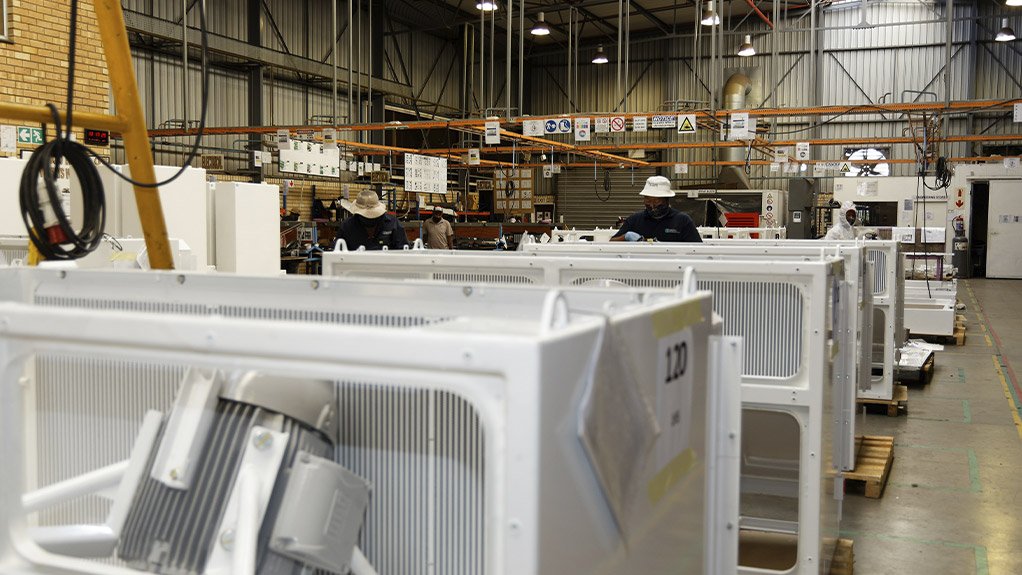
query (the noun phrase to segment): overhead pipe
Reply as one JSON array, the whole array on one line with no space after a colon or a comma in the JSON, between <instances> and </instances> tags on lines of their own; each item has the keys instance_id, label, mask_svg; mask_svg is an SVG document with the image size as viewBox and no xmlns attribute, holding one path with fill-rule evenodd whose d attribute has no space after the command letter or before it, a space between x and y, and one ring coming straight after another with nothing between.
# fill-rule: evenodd
<instances>
[{"instance_id":1,"label":"overhead pipe","mask_svg":"<svg viewBox=\"0 0 1022 575\"><path fill-rule=\"evenodd\" d=\"M763 22L764 22L772 29L774 28L774 24L756 5L753 0L746 0L746 2L751 9L758 15Z\"/></svg>"}]
</instances>

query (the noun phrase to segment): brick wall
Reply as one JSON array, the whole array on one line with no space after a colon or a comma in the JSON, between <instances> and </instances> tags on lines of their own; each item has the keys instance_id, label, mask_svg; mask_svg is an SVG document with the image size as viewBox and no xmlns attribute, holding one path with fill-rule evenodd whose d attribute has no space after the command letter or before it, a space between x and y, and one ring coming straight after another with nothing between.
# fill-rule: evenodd
<instances>
[{"instance_id":1,"label":"brick wall","mask_svg":"<svg viewBox=\"0 0 1022 575\"><path fill-rule=\"evenodd\" d=\"M0 101L38 106L53 102L62 110L66 107L66 90L70 25L70 3L66 0L8 0L8 32L13 44L0 44ZM76 61L75 110L104 113L110 110L109 83L92 1L80 2ZM0 124L27 125L27 123L0 119ZM80 139L82 130L76 130Z\"/></svg>"}]
</instances>

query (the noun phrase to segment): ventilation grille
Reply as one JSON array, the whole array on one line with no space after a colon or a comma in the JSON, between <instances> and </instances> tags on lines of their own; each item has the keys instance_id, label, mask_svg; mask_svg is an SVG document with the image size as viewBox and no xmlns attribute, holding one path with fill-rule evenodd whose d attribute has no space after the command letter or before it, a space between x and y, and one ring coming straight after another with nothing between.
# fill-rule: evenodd
<instances>
[{"instance_id":1,"label":"ventilation grille","mask_svg":"<svg viewBox=\"0 0 1022 575\"><path fill-rule=\"evenodd\" d=\"M879 296L887 293L888 285L887 287L888 261L888 253L880 249L868 249L868 260L874 264L874 269L873 294Z\"/></svg>"},{"instance_id":2,"label":"ventilation grille","mask_svg":"<svg viewBox=\"0 0 1022 575\"><path fill-rule=\"evenodd\" d=\"M15 260L27 261L28 256L28 249L3 247L0 250L0 263L10 264Z\"/></svg>"},{"instance_id":3,"label":"ventilation grille","mask_svg":"<svg viewBox=\"0 0 1022 575\"><path fill-rule=\"evenodd\" d=\"M597 285L601 282L607 280L619 282L634 288L663 288L672 289L681 283L681 279L677 277L651 278L647 277L635 277L624 274L606 273L608 274L592 275L576 278L572 280L570 285L575 286Z\"/></svg>"},{"instance_id":4,"label":"ventilation grille","mask_svg":"<svg viewBox=\"0 0 1022 575\"><path fill-rule=\"evenodd\" d=\"M478 575L484 573L485 505L484 433L478 415L468 402L448 392L429 390L416 390L359 383L340 383L339 390L341 432L336 461L372 483L373 490L360 545L376 571L390 575L425 575L429 573L456 575Z\"/></svg>"},{"instance_id":5,"label":"ventilation grille","mask_svg":"<svg viewBox=\"0 0 1022 575\"><path fill-rule=\"evenodd\" d=\"M725 335L743 336L745 340L745 375L758 377L789 378L797 374L801 363L803 343L803 310L804 298L798 286L789 283L712 280L699 280L699 289L712 290L715 311L723 317Z\"/></svg>"},{"instance_id":6,"label":"ventilation grille","mask_svg":"<svg viewBox=\"0 0 1022 575\"><path fill-rule=\"evenodd\" d=\"M63 356L39 355L36 364L36 417L37 445L35 451L37 462L38 486L50 485L128 458L145 413L149 408L166 412L171 407L185 369L179 366L154 365L147 363ZM81 524L99 524L105 521L110 507L110 500L88 495L39 513L41 525Z\"/></svg>"},{"instance_id":7,"label":"ventilation grille","mask_svg":"<svg viewBox=\"0 0 1022 575\"><path fill-rule=\"evenodd\" d=\"M116 310L132 312L185 315L219 315L231 318L277 321L287 321L402 328L429 325L449 321L448 317L434 316L357 313L326 310L310 310L248 306L214 306L199 304L150 301L131 301L55 296L40 296L36 298L37 305L44 306L100 310Z\"/></svg>"},{"instance_id":8,"label":"ventilation grille","mask_svg":"<svg viewBox=\"0 0 1022 575\"><path fill-rule=\"evenodd\" d=\"M537 282L527 276L523 275L488 273L445 272L438 272L433 274L433 279L450 282L467 283L491 283L525 285L532 285Z\"/></svg>"}]
</instances>

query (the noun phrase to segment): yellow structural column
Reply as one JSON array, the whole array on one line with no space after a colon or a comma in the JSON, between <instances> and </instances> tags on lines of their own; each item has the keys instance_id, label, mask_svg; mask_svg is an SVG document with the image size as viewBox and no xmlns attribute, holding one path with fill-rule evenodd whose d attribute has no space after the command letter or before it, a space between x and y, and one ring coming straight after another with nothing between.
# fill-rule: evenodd
<instances>
[{"instance_id":1,"label":"yellow structural column","mask_svg":"<svg viewBox=\"0 0 1022 575\"><path fill-rule=\"evenodd\" d=\"M116 108L117 114L125 125L122 135L132 178L142 182L156 182L153 159L149 144L147 129L138 91L120 0L94 0L94 4ZM173 263L163 211L158 189L135 186L134 191L151 269L173 269Z\"/></svg>"}]
</instances>

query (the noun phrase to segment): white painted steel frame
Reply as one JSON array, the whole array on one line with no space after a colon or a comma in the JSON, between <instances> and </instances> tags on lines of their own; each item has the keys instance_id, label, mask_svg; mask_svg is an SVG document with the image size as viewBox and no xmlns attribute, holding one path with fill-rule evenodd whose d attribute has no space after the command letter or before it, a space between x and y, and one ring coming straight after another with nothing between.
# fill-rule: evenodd
<instances>
[{"instance_id":1,"label":"white painted steel frame","mask_svg":"<svg viewBox=\"0 0 1022 575\"><path fill-rule=\"evenodd\" d=\"M718 280L738 283L771 281L796 286L802 295L802 321L798 329L803 344L797 373L787 379L742 375L742 409L758 409L787 413L797 420L801 434L797 495L799 506L797 529L799 546L795 574L825 573L830 557L830 546L837 534L843 488L838 472L829 467L837 462L832 442L835 429L832 369L833 354L831 334L833 317L840 312L830 309L844 261L838 258L807 262L775 261L739 261L675 260L667 265L659 259L586 258L545 257L530 253L497 253L409 250L398 252L326 252L323 257L323 274L346 277L464 281L574 285L578 282L608 282L622 286L671 287L681 283L683 269L695 268L702 286ZM755 345L746 338L746 358L766 350L750 350ZM739 573L760 573L755 569L739 566ZM715 309L720 310L720 293L715 293Z\"/></svg>"},{"instance_id":2,"label":"white painted steel frame","mask_svg":"<svg viewBox=\"0 0 1022 575\"><path fill-rule=\"evenodd\" d=\"M453 390L471 399L491 428L519 432L516 422L551 393L562 408L573 406L571 386L538 386L535 380L565 382L582 381L595 338L593 312L610 313L614 324L627 326L680 303L678 295L661 292L650 297L634 290L565 289L553 300L546 289L330 280L295 281L191 274L31 270L0 270L6 298L30 297L38 305L30 309L0 308L1 337L24 339L11 346L0 346L0 356L18 346L24 347L7 358L51 350L73 351L88 348L114 357L155 355L160 361L174 357L189 365L208 364L222 354L229 365L249 362L268 369L305 374L337 361L368 379L373 364L414 377L424 385ZM372 297L387 301L387 314L376 319L385 325L401 313L418 314L431 293L442 303L426 306L443 312L473 307L476 317L462 311L462 318L403 330L332 324L330 318L279 317L281 298L288 295L312 307L333 300L351 314ZM533 422L514 439L521 448L501 459L487 446L487 466L499 465L519 479L503 481L489 497L498 497L501 491L523 491L507 509L517 509L542 494L564 497L565 480L546 482L549 472L535 466L548 465L558 442L527 443L541 440ZM500 543L509 551L493 555L487 573L563 573L557 548L530 549L518 539L536 536L528 517L520 521L489 518L490 530L502 531ZM731 431L732 445L717 437L706 458L724 479L706 482L706 500L718 502L706 517L737 517L737 491L729 497L726 477L737 477L737 446L740 421L717 421ZM704 348L720 361L706 382L710 389L726 388L727 366L740 365L741 345L731 337ZM638 572L656 572L654 557L664 553L638 542L625 560L620 545L611 551L622 569ZM737 560L736 531L722 522L714 544L720 554L706 573L730 572L721 566ZM18 385L20 369L6 369L2 387L5 409L22 403L7 400L26 391ZM38 341L36 330L58 318L71 335L59 342ZM552 303L566 298L584 302L577 306L569 303L559 325L553 324ZM720 407L722 416L739 409L736 402L713 394L706 402ZM24 540L15 528L13 534L21 557L41 558ZM6 453L21 461L18 432L2 445ZM709 335L709 293L698 296L705 320L701 338ZM344 349L309 347L309 341L345 341ZM223 319L231 314L264 317L268 321ZM125 309L159 309L164 315L121 312ZM373 354L379 349L402 349L400 356ZM2 479L9 487L19 474L12 468ZM253 303L248 312L227 308L231 304ZM106 566L73 572L121 572ZM558 536L575 561L578 550ZM594 519L574 517L576 525L591 525ZM2 538L0 553L16 551ZM543 428L557 432L554 422L543 420ZM508 398L502 403L492 396L497 389ZM17 510L3 503L0 516ZM509 412L508 421L497 423L502 411ZM21 430L18 418L3 418ZM551 509L569 510L560 500ZM581 362L563 361L574 354ZM589 535L600 526L580 530ZM74 308L106 309L98 312ZM361 310L367 318L375 312Z\"/></svg>"},{"instance_id":3,"label":"white painted steel frame","mask_svg":"<svg viewBox=\"0 0 1022 575\"><path fill-rule=\"evenodd\" d=\"M782 227L778 228L739 228L717 227L697 227L698 233L702 238L727 239L786 239L787 229ZM554 229L551 233L551 242L555 243L576 242L583 240L600 243L607 242L618 232L617 228L582 230L573 229L567 230ZM761 238L751 238L755 234L759 234Z\"/></svg>"},{"instance_id":4,"label":"white painted steel frame","mask_svg":"<svg viewBox=\"0 0 1022 575\"><path fill-rule=\"evenodd\" d=\"M741 245L684 243L609 242L602 244L576 243L550 244L531 244L524 247L523 251L547 256L558 255L573 257L635 257L640 258L742 260L750 259L811 261L829 257L840 257L845 261L844 281L848 282L850 294L854 294L856 305L843 306L846 314L841 333L846 333L845 337L839 338L841 355L835 374L839 391L836 395L835 415L841 428L836 445L836 460L840 462L841 469L847 471L854 469L855 416L856 399L860 391L869 390L875 380L880 384L884 375L872 376L873 296L872 265L867 259L865 246L758 246L745 243Z\"/></svg>"},{"instance_id":5,"label":"white painted steel frame","mask_svg":"<svg viewBox=\"0 0 1022 575\"><path fill-rule=\"evenodd\" d=\"M913 335L953 336L955 327L957 296L957 280L944 281L932 280L905 280L905 291L904 323L906 331Z\"/></svg>"},{"instance_id":6,"label":"white painted steel frame","mask_svg":"<svg viewBox=\"0 0 1022 575\"><path fill-rule=\"evenodd\" d=\"M899 362L900 350L905 341L904 315L905 301L905 287L904 267L900 242L882 240L828 241L824 240L709 240L705 243L731 245L736 242L749 245L770 246L862 246L866 247L868 259L874 266L873 274L874 317L881 314L883 321L874 321L874 340L873 369L881 371L882 379L874 381L871 389L860 391L859 398L891 399L893 396L897 366Z\"/></svg>"}]
</instances>

